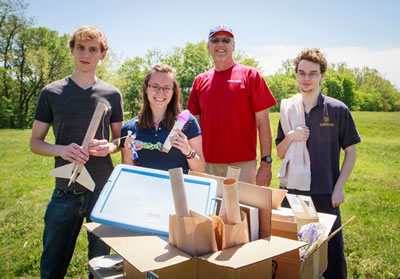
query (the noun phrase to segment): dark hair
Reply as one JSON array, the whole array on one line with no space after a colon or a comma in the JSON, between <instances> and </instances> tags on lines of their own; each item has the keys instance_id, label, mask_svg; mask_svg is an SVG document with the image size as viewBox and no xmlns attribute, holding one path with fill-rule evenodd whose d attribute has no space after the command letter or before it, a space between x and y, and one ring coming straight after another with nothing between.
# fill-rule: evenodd
<instances>
[{"instance_id":1,"label":"dark hair","mask_svg":"<svg viewBox=\"0 0 400 279\"><path fill-rule=\"evenodd\" d=\"M323 54L321 53L319 49L315 48L308 48L306 49L305 49L298 55L294 61L295 70L296 74L298 69L298 64L299 64L301 60L305 60L310 61L316 63L320 65L320 70L321 74L325 73L327 69L327 61Z\"/></svg>"},{"instance_id":2,"label":"dark hair","mask_svg":"<svg viewBox=\"0 0 400 279\"><path fill-rule=\"evenodd\" d=\"M173 94L171 100L167 106L166 117L162 120L163 126L169 129L172 129L177 119L177 117L182 110L181 105L181 99L182 97L177 78L175 69L170 66L163 64L153 66L146 75L142 85L143 100L143 104L138 116L139 125L141 129L147 129L154 128L153 116L147 94L148 83L153 73L158 72L163 73L167 73L171 75L173 80Z\"/></svg>"},{"instance_id":3,"label":"dark hair","mask_svg":"<svg viewBox=\"0 0 400 279\"><path fill-rule=\"evenodd\" d=\"M108 50L108 43L106 38L104 34L97 28L93 26L89 25L85 25L78 28L78 29L73 32L69 39L69 45L72 50L75 46L75 42L78 38L78 40L99 40L101 47L101 52L103 52Z\"/></svg>"}]
</instances>

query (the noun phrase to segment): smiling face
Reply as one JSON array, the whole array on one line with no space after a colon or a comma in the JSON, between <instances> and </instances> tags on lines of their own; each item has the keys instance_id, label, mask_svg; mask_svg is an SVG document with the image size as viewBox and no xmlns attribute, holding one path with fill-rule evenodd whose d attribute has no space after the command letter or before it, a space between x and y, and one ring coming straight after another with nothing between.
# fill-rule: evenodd
<instances>
[{"instance_id":1,"label":"smiling face","mask_svg":"<svg viewBox=\"0 0 400 279\"><path fill-rule=\"evenodd\" d=\"M213 59L216 66L219 64L228 67L232 66L234 63L233 57L233 53L235 48L235 42L231 35L225 32L219 32L212 36L212 38L216 38L220 39L218 43L213 43L210 39L208 42L208 50ZM220 40L223 38L230 38L230 42L229 43L225 43Z\"/></svg>"},{"instance_id":2,"label":"smiling face","mask_svg":"<svg viewBox=\"0 0 400 279\"><path fill-rule=\"evenodd\" d=\"M106 50L101 51L101 45L99 40L95 39L96 40L76 40L73 48L71 48L71 53L74 58L75 71L83 73L95 73L98 62L104 58L106 54Z\"/></svg>"},{"instance_id":3,"label":"smiling face","mask_svg":"<svg viewBox=\"0 0 400 279\"><path fill-rule=\"evenodd\" d=\"M302 59L299 63L297 69L297 81L300 88L303 93L318 94L320 90L320 86L322 82L324 76L321 72L320 64L310 61Z\"/></svg>"},{"instance_id":4,"label":"smiling face","mask_svg":"<svg viewBox=\"0 0 400 279\"><path fill-rule=\"evenodd\" d=\"M152 110L161 110L166 111L167 107L171 100L174 93L174 86L173 77L171 73L155 72L151 74L146 91L147 98L149 102L150 106Z\"/></svg>"}]
</instances>

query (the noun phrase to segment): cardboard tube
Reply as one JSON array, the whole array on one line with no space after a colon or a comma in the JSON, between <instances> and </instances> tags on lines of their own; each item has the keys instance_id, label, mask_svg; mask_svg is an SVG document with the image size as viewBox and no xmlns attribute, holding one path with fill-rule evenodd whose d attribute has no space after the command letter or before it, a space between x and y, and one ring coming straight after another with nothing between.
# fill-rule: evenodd
<instances>
[{"instance_id":1,"label":"cardboard tube","mask_svg":"<svg viewBox=\"0 0 400 279\"><path fill-rule=\"evenodd\" d=\"M185 189L184 184L183 173L182 168L175 168L169 170L171 185L172 192L176 211L176 216L183 217L189 217L189 212Z\"/></svg>"},{"instance_id":2,"label":"cardboard tube","mask_svg":"<svg viewBox=\"0 0 400 279\"><path fill-rule=\"evenodd\" d=\"M228 166L228 168L226 178L232 178L236 180L237 181L239 181L240 174L241 168L236 166Z\"/></svg>"},{"instance_id":3,"label":"cardboard tube","mask_svg":"<svg viewBox=\"0 0 400 279\"><path fill-rule=\"evenodd\" d=\"M240 167L234 166L228 166L228 168L226 178L232 178L236 180L237 181L239 181L240 173ZM219 216L225 215L226 210L225 209L225 205L224 196L222 196L221 206L220 207Z\"/></svg>"},{"instance_id":4,"label":"cardboard tube","mask_svg":"<svg viewBox=\"0 0 400 279\"><path fill-rule=\"evenodd\" d=\"M237 224L241 222L240 208L239 203L239 196L238 191L237 180L230 178L229 179L225 179L223 182L223 194L225 201L225 207L226 215L228 223L232 225Z\"/></svg>"}]
</instances>

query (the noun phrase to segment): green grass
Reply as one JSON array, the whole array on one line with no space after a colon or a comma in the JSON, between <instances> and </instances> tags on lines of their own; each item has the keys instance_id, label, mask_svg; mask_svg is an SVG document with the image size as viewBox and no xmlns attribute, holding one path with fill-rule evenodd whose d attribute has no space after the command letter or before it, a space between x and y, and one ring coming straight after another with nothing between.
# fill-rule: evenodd
<instances>
[{"instance_id":1,"label":"green grass","mask_svg":"<svg viewBox=\"0 0 400 279\"><path fill-rule=\"evenodd\" d=\"M387 113L355 112L353 115L363 141L357 145L358 157L355 167L345 189L345 203L341 206L343 221L355 215L356 219L344 228L345 250L348 262L349 278L400 278L400 113ZM54 164L53 158L35 155L30 152L29 147L30 130L0 130L0 278L39 278L39 265L42 246L43 216L54 186L54 178L49 176ZM69 278L87 278L87 248L86 231L82 229L67 276ZM272 186L277 188L278 182L276 177L281 161L277 158L274 144L273 151L273 175ZM279 114L271 112L271 125L275 135ZM113 154L114 164L121 163L119 154ZM52 135L48 141L53 140Z\"/></svg>"}]
</instances>

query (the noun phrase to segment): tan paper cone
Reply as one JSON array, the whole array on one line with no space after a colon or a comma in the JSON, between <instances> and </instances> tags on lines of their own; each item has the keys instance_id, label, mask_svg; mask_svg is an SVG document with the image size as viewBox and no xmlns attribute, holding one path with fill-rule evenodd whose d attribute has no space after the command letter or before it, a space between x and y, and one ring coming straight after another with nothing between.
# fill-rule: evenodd
<instances>
[{"instance_id":1,"label":"tan paper cone","mask_svg":"<svg viewBox=\"0 0 400 279\"><path fill-rule=\"evenodd\" d=\"M227 221L229 225L237 224L241 222L240 210L239 201L238 189L237 184L237 180L230 178L229 179L225 179L223 182L223 195L225 202L225 206Z\"/></svg>"},{"instance_id":2,"label":"tan paper cone","mask_svg":"<svg viewBox=\"0 0 400 279\"><path fill-rule=\"evenodd\" d=\"M176 211L176 215L180 217L189 217L189 211L184 184L183 173L182 168L175 168L169 170L171 185L174 202Z\"/></svg>"}]
</instances>

